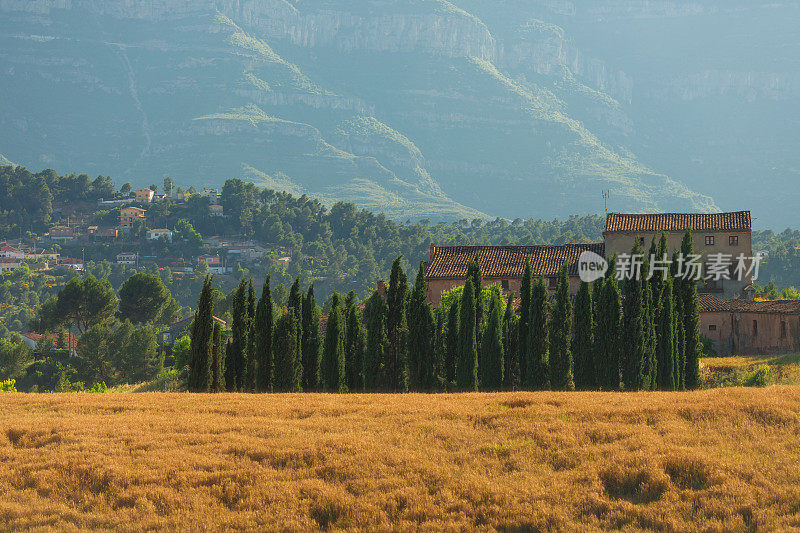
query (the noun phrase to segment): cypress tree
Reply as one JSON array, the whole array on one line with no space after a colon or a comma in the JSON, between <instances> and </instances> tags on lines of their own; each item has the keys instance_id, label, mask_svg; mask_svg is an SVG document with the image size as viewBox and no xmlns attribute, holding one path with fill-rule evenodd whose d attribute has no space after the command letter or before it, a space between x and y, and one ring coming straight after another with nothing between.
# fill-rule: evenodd
<instances>
[{"instance_id":1,"label":"cypress tree","mask_svg":"<svg viewBox=\"0 0 800 533\"><path fill-rule=\"evenodd\" d=\"M303 336L302 331L302 305L303 295L300 283L300 278L297 276L290 289L289 296L287 302L287 309L293 312L296 324L297 340L297 344L300 349L302 349L302 340ZM302 357L300 359L302 363Z\"/></svg>"},{"instance_id":2,"label":"cypress tree","mask_svg":"<svg viewBox=\"0 0 800 533\"><path fill-rule=\"evenodd\" d=\"M479 366L481 381L481 389L487 391L497 391L502 387L504 379L504 355L502 333L503 326L502 319L503 307L499 292L492 289L486 326L481 343L481 348L483 367Z\"/></svg>"},{"instance_id":3,"label":"cypress tree","mask_svg":"<svg viewBox=\"0 0 800 533\"><path fill-rule=\"evenodd\" d=\"M246 387L245 378L247 356L246 352L249 342L248 336L249 330L247 284L246 280L241 280L232 300L231 309L232 314L230 360L226 362L226 387L228 391L244 391Z\"/></svg>"},{"instance_id":4,"label":"cypress tree","mask_svg":"<svg viewBox=\"0 0 800 533\"><path fill-rule=\"evenodd\" d=\"M647 340L646 336L643 282L642 276L638 276L631 272L629 278L624 281L623 322L622 348L624 357L622 367L623 382L626 390L639 390L643 387L644 375L649 364L646 350ZM637 243L630 254L634 257L641 256L641 249Z\"/></svg>"},{"instance_id":5,"label":"cypress tree","mask_svg":"<svg viewBox=\"0 0 800 533\"><path fill-rule=\"evenodd\" d=\"M364 362L366 338L366 333L357 306L354 304L349 306L346 319L346 341L345 345L346 361L345 365L348 390L352 392L360 391L364 391Z\"/></svg>"},{"instance_id":6,"label":"cypress tree","mask_svg":"<svg viewBox=\"0 0 800 533\"><path fill-rule=\"evenodd\" d=\"M252 278L249 278L248 285L247 330L247 346L246 351L247 357L245 363L245 370L244 387L247 392L254 392L256 389L256 364L255 347L256 341L255 322L256 306L255 295Z\"/></svg>"},{"instance_id":7,"label":"cypress tree","mask_svg":"<svg viewBox=\"0 0 800 533\"><path fill-rule=\"evenodd\" d=\"M530 305L528 336L528 350L526 366L527 378L526 386L531 389L546 389L549 385L548 373L549 359L548 319L549 309L548 294L543 278L538 278L532 285Z\"/></svg>"},{"instance_id":8,"label":"cypress tree","mask_svg":"<svg viewBox=\"0 0 800 533\"><path fill-rule=\"evenodd\" d=\"M602 377L600 384L604 390L620 390L621 381L622 349L620 341L622 334L622 308L621 297L615 274L615 257L609 263L609 270L602 284L602 298L598 307L598 320L596 328L596 352L598 359L595 366Z\"/></svg>"},{"instance_id":9,"label":"cypress tree","mask_svg":"<svg viewBox=\"0 0 800 533\"><path fill-rule=\"evenodd\" d=\"M480 262L480 256L476 253L474 259L469 263L467 275L472 281L475 294L476 304L475 308L476 320L476 341L479 347L481 344L482 335L485 325L485 311L483 303L483 284L481 267Z\"/></svg>"},{"instance_id":10,"label":"cypress tree","mask_svg":"<svg viewBox=\"0 0 800 533\"><path fill-rule=\"evenodd\" d=\"M651 390L656 388L657 360L657 324L659 312L659 304L658 299L659 293L652 293L653 284L648 280L644 278L642 282L643 298L643 315L645 330L645 343L644 348L645 352L642 373L642 389ZM645 257L644 269L648 272L650 261Z\"/></svg>"},{"instance_id":11,"label":"cypress tree","mask_svg":"<svg viewBox=\"0 0 800 533\"><path fill-rule=\"evenodd\" d=\"M527 364L530 357L529 341L530 331L531 295L533 282L530 262L526 260L520 291L520 317L518 323L519 327L518 331L519 375L519 381L522 386L528 386Z\"/></svg>"},{"instance_id":12,"label":"cypress tree","mask_svg":"<svg viewBox=\"0 0 800 533\"><path fill-rule=\"evenodd\" d=\"M674 368L673 373L674 375L676 390L685 390L685 333L684 310L684 304L682 296L682 286L683 280L678 276L679 260L680 255L678 251L674 251L672 259L672 264L671 273L674 280L673 287L674 309L675 349Z\"/></svg>"},{"instance_id":13,"label":"cypress tree","mask_svg":"<svg viewBox=\"0 0 800 533\"><path fill-rule=\"evenodd\" d=\"M574 377L576 389L591 390L597 386L596 377L596 371L594 363L594 312L592 294L589 283L581 282L580 286L575 299L575 331L572 341L572 349L574 369Z\"/></svg>"},{"instance_id":14,"label":"cypress tree","mask_svg":"<svg viewBox=\"0 0 800 533\"><path fill-rule=\"evenodd\" d=\"M430 306L427 301L427 283L425 278L424 263L420 263L413 290L409 301L408 312L408 320L409 330L408 345L409 375L412 389L425 391L433 389L435 379L434 356L435 346L434 342L436 337L434 317Z\"/></svg>"},{"instance_id":15,"label":"cypress tree","mask_svg":"<svg viewBox=\"0 0 800 533\"><path fill-rule=\"evenodd\" d=\"M192 328L190 351L190 372L188 380L188 387L191 392L206 392L211 389L213 376L212 361L212 351L213 319L212 315L213 301L213 291L212 282L213 276L205 276L203 287L199 298Z\"/></svg>"},{"instance_id":16,"label":"cypress tree","mask_svg":"<svg viewBox=\"0 0 800 533\"><path fill-rule=\"evenodd\" d=\"M456 367L456 380L458 389L464 391L476 391L478 387L478 360L476 334L476 322L475 318L476 308L475 296L472 278L468 276L463 289L460 310L459 352Z\"/></svg>"},{"instance_id":17,"label":"cypress tree","mask_svg":"<svg viewBox=\"0 0 800 533\"><path fill-rule=\"evenodd\" d=\"M676 390L675 370L677 366L675 362L675 333L673 285L672 278L667 278L661 285L662 290L659 299L661 306L658 327L657 370L657 384L659 389L666 390Z\"/></svg>"},{"instance_id":18,"label":"cypress tree","mask_svg":"<svg viewBox=\"0 0 800 533\"><path fill-rule=\"evenodd\" d=\"M373 291L365 306L365 317L367 325L367 340L364 367L364 378L365 390L374 391L388 388L384 375L384 360L388 343L386 327L387 309L386 303L381 295L377 291Z\"/></svg>"},{"instance_id":19,"label":"cypress tree","mask_svg":"<svg viewBox=\"0 0 800 533\"><path fill-rule=\"evenodd\" d=\"M210 388L211 392L224 392L224 374L223 359L224 355L221 350L221 327L219 323L214 321L213 327L212 340L212 382Z\"/></svg>"},{"instance_id":20,"label":"cypress tree","mask_svg":"<svg viewBox=\"0 0 800 533\"><path fill-rule=\"evenodd\" d=\"M288 309L277 321L275 327L273 351L274 355L274 390L280 392L301 392L302 367L300 363L300 355L297 337L297 321L295 313Z\"/></svg>"},{"instance_id":21,"label":"cypress tree","mask_svg":"<svg viewBox=\"0 0 800 533\"><path fill-rule=\"evenodd\" d=\"M344 333L345 326L340 305L338 293L333 293L332 304L328 319L324 343L322 361L322 374L324 389L329 392L346 392L346 387Z\"/></svg>"},{"instance_id":22,"label":"cypress tree","mask_svg":"<svg viewBox=\"0 0 800 533\"><path fill-rule=\"evenodd\" d=\"M448 313L445 354L444 359L444 369L443 376L449 388L455 385L456 379L456 371L460 342L460 307L459 302L455 301L450 305Z\"/></svg>"},{"instance_id":23,"label":"cypress tree","mask_svg":"<svg viewBox=\"0 0 800 533\"><path fill-rule=\"evenodd\" d=\"M572 307L570 299L569 288L568 268L565 263L560 272L556 290L555 300L549 332L550 336L550 382L552 387L558 390L574 390L573 365L571 346Z\"/></svg>"},{"instance_id":24,"label":"cypress tree","mask_svg":"<svg viewBox=\"0 0 800 533\"><path fill-rule=\"evenodd\" d=\"M314 291L314 283L309 286L302 305L302 343L301 348L303 368L303 375L302 386L304 391L315 391L319 389L319 378L322 341L320 329L320 310L316 303Z\"/></svg>"},{"instance_id":25,"label":"cypress tree","mask_svg":"<svg viewBox=\"0 0 800 533\"><path fill-rule=\"evenodd\" d=\"M389 288L387 292L387 303L388 307L387 324L388 344L385 361L385 371L389 389L396 392L405 392L408 388L407 341L408 332L406 312L407 280L401 264L402 256L400 256L393 262Z\"/></svg>"},{"instance_id":26,"label":"cypress tree","mask_svg":"<svg viewBox=\"0 0 800 533\"><path fill-rule=\"evenodd\" d=\"M513 390L519 383L519 333L518 318L513 308L513 293L508 297L503 319L504 374L503 381L503 385L506 390Z\"/></svg>"},{"instance_id":27,"label":"cypress tree","mask_svg":"<svg viewBox=\"0 0 800 533\"><path fill-rule=\"evenodd\" d=\"M436 332L434 345L433 380L434 387L438 390L445 390L443 381L444 371L444 362L446 350L446 330L447 312L443 307L439 307L434 311L435 327Z\"/></svg>"},{"instance_id":28,"label":"cypress tree","mask_svg":"<svg viewBox=\"0 0 800 533\"><path fill-rule=\"evenodd\" d=\"M273 306L271 294L271 277L268 273L256 310L253 333L255 338L253 357L256 365L256 391L261 392L270 392L273 387L274 364L272 351L274 322L273 313Z\"/></svg>"},{"instance_id":29,"label":"cypress tree","mask_svg":"<svg viewBox=\"0 0 800 533\"><path fill-rule=\"evenodd\" d=\"M685 344L684 348L685 356L684 377L685 388L691 390L699 388L699 360L702 348L701 347L699 327L700 313L696 279L682 279L680 284L682 301ZM687 230L682 241L681 252L686 260L693 252L693 246L691 233Z\"/></svg>"}]
</instances>

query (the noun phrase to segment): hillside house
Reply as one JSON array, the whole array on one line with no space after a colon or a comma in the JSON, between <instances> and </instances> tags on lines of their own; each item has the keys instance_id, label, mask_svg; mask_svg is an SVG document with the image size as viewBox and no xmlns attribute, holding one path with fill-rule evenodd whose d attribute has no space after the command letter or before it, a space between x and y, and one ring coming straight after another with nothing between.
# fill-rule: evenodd
<instances>
[{"instance_id":1,"label":"hillside house","mask_svg":"<svg viewBox=\"0 0 800 533\"><path fill-rule=\"evenodd\" d=\"M0 274L5 272L12 271L19 267L23 264L23 260L14 258L1 257L0 260Z\"/></svg>"},{"instance_id":2,"label":"hillside house","mask_svg":"<svg viewBox=\"0 0 800 533\"><path fill-rule=\"evenodd\" d=\"M78 232L76 228L67 226L54 226L49 229L47 236L53 241L58 241L65 242L73 240L78 236Z\"/></svg>"},{"instance_id":3,"label":"hillside house","mask_svg":"<svg viewBox=\"0 0 800 533\"><path fill-rule=\"evenodd\" d=\"M143 221L146 216L146 210L135 207L129 206L121 209L119 215L120 221L120 225L122 228L129 229L136 223L141 220Z\"/></svg>"},{"instance_id":4,"label":"hillside house","mask_svg":"<svg viewBox=\"0 0 800 533\"><path fill-rule=\"evenodd\" d=\"M164 240L172 244L173 232L168 229L151 229L147 231L147 235L146 237L148 241L153 241Z\"/></svg>"},{"instance_id":5,"label":"hillside house","mask_svg":"<svg viewBox=\"0 0 800 533\"><path fill-rule=\"evenodd\" d=\"M5 242L0 242L0 257L14 259L25 259L25 253L21 250L14 247Z\"/></svg>"},{"instance_id":6,"label":"hillside house","mask_svg":"<svg viewBox=\"0 0 800 533\"><path fill-rule=\"evenodd\" d=\"M707 267L710 257L719 254L731 258L732 264L727 276L732 279L709 280L698 289L704 292L715 293L723 299L742 297L744 288L753 282L752 273L748 273L741 281L737 279L734 270L737 258L740 254L748 258L753 257L751 237L752 228L750 211L706 214L661 213L657 214L634 214L608 213L603 234L606 257L622 254L630 254L635 242L641 244L646 254L654 237L659 238L663 232L666 236L670 252L680 249L681 242L687 229L691 231L693 239L693 252L703 257L703 262ZM748 269L751 263L747 261Z\"/></svg>"},{"instance_id":7,"label":"hillside house","mask_svg":"<svg viewBox=\"0 0 800 533\"><path fill-rule=\"evenodd\" d=\"M121 252L116 255L116 260L117 264L130 265L137 265L139 256L137 252Z\"/></svg>"},{"instance_id":8,"label":"hillside house","mask_svg":"<svg viewBox=\"0 0 800 533\"><path fill-rule=\"evenodd\" d=\"M544 277L550 294L554 293L558 275L563 265L567 262L571 295L577 293L580 283L577 264L579 256L585 251L591 251L603 257L604 247L603 243L585 243L581 244L514 246L439 246L431 245L429 259L425 265L426 278L428 285L427 300L436 307L441 303L441 292L463 284L469 263L478 255L481 266L484 286L497 283L506 294L519 292L526 262L530 263L534 277Z\"/></svg>"},{"instance_id":9,"label":"hillside house","mask_svg":"<svg viewBox=\"0 0 800 533\"><path fill-rule=\"evenodd\" d=\"M44 249L37 249L33 248L24 251L24 258L27 260L36 261L43 260L56 261L59 259L60 253Z\"/></svg>"},{"instance_id":10,"label":"hillside house","mask_svg":"<svg viewBox=\"0 0 800 533\"><path fill-rule=\"evenodd\" d=\"M89 226L87 229L87 235L94 240L107 239L116 239L119 235L119 230L116 228L100 228L97 226Z\"/></svg>"},{"instance_id":11,"label":"hillside house","mask_svg":"<svg viewBox=\"0 0 800 533\"><path fill-rule=\"evenodd\" d=\"M136 191L135 196L137 202L144 203L152 203L154 196L154 191L149 188L143 188Z\"/></svg>"},{"instance_id":12,"label":"hillside house","mask_svg":"<svg viewBox=\"0 0 800 533\"><path fill-rule=\"evenodd\" d=\"M79 271L83 271L84 267L84 263L82 259L65 257L58 260L58 265L64 267Z\"/></svg>"},{"instance_id":13,"label":"hillside house","mask_svg":"<svg viewBox=\"0 0 800 533\"><path fill-rule=\"evenodd\" d=\"M20 333L20 337L23 343L32 350L36 350L47 345L51 346L55 348L68 349L71 355L75 355L77 346L77 339L72 333L66 333L62 335L54 334L45 335L34 332L29 332L25 333Z\"/></svg>"},{"instance_id":14,"label":"hillside house","mask_svg":"<svg viewBox=\"0 0 800 533\"><path fill-rule=\"evenodd\" d=\"M223 206L218 204L212 204L208 206L209 211L209 215L215 217L220 217L224 216L223 213Z\"/></svg>"}]
</instances>

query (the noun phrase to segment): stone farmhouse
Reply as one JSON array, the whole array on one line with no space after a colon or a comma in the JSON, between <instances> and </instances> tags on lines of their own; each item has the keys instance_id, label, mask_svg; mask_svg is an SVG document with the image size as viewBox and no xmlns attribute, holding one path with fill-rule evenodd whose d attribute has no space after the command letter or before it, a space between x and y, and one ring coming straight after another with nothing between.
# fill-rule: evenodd
<instances>
[{"instance_id":1,"label":"stone farmhouse","mask_svg":"<svg viewBox=\"0 0 800 533\"><path fill-rule=\"evenodd\" d=\"M693 236L693 252L699 256L705 274L709 262L720 255L732 262L727 275L716 281L708 280L699 284L701 315L701 334L711 339L720 354L759 354L800 350L800 300L754 301L752 261L745 261L742 279L734 271L737 257L752 258L751 215L749 211L708 214L636 214L608 213L601 243L531 246L437 246L431 243L429 259L425 264L429 303L436 307L441 303L441 292L463 284L469 262L478 254L481 263L484 285L499 284L505 293L512 296L519 292L526 261L531 264L533 276L545 278L550 294L554 292L559 271L564 263L568 264L571 294L575 295L580 284L578 273L578 257L587 250L608 258L630 253L635 244L639 243L647 254L653 238L665 233L670 252L678 250L687 228Z\"/></svg>"}]
</instances>

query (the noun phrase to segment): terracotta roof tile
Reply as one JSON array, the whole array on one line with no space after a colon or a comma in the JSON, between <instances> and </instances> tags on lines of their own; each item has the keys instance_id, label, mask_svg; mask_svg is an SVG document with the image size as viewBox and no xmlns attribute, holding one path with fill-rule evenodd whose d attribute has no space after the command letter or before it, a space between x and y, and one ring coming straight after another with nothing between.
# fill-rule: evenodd
<instances>
[{"instance_id":1,"label":"terracotta roof tile","mask_svg":"<svg viewBox=\"0 0 800 533\"><path fill-rule=\"evenodd\" d=\"M669 232L683 232L687 229L694 232L705 231L751 231L752 226L750 210L737 212L703 214L703 213L674 213L638 214L608 213L604 233L616 233L639 232L652 233Z\"/></svg>"},{"instance_id":2,"label":"terracotta roof tile","mask_svg":"<svg viewBox=\"0 0 800 533\"><path fill-rule=\"evenodd\" d=\"M754 301L741 299L727 300L722 300L710 294L700 293L699 298L700 308L701 312L733 312L756 313L769 313L800 314L800 300L786 300Z\"/></svg>"},{"instance_id":3,"label":"terracotta roof tile","mask_svg":"<svg viewBox=\"0 0 800 533\"><path fill-rule=\"evenodd\" d=\"M526 261L530 262L534 276L556 276L565 262L570 263L569 276L577 276L577 259L583 251L590 250L602 256L604 252L604 243L581 243L583 244L516 246L452 246L432 247L431 258L426 270L426 278L431 279L457 279L466 277L468 264L478 253L484 278L522 278Z\"/></svg>"}]
</instances>

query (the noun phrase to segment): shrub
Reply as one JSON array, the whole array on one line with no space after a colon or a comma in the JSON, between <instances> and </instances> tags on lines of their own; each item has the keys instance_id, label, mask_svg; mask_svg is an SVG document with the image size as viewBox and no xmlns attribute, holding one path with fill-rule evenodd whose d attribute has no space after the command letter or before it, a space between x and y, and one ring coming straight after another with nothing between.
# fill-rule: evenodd
<instances>
[{"instance_id":1,"label":"shrub","mask_svg":"<svg viewBox=\"0 0 800 533\"><path fill-rule=\"evenodd\" d=\"M0 392L18 392L15 386L16 382L14 379L11 379L0 382Z\"/></svg>"},{"instance_id":2,"label":"shrub","mask_svg":"<svg viewBox=\"0 0 800 533\"><path fill-rule=\"evenodd\" d=\"M107 392L107 388L105 382L98 382L100 383L95 383L91 388L86 390L87 393L103 393Z\"/></svg>"}]
</instances>

